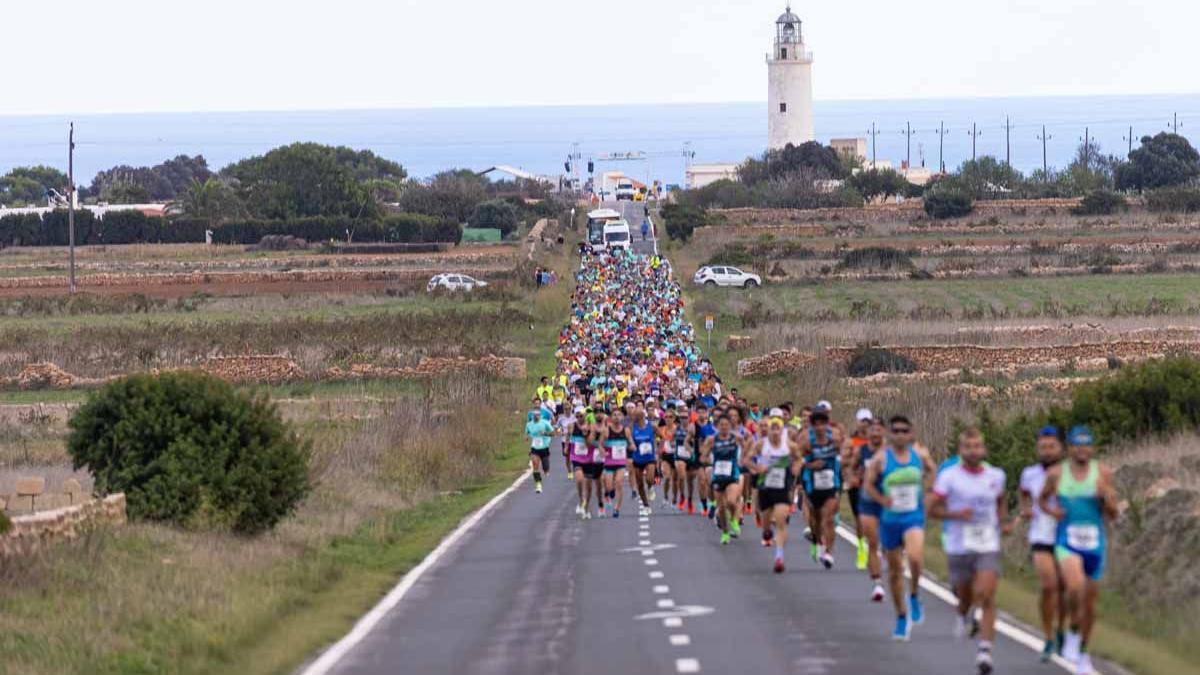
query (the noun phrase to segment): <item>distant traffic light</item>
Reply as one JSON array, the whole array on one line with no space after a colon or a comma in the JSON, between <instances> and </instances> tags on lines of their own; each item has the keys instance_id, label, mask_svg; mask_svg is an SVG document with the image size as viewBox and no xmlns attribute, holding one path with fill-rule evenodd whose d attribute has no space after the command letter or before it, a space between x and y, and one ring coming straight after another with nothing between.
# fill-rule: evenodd
<instances>
[{"instance_id":1,"label":"distant traffic light","mask_svg":"<svg viewBox=\"0 0 1200 675\"><path fill-rule=\"evenodd\" d=\"M594 162L590 159L588 162L588 173L590 174L594 173Z\"/></svg>"}]
</instances>

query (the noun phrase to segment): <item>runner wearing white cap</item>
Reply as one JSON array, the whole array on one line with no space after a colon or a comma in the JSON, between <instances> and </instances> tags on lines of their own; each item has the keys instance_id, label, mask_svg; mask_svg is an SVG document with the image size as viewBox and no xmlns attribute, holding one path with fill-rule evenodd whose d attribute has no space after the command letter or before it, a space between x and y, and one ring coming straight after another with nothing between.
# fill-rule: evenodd
<instances>
[{"instance_id":1,"label":"runner wearing white cap","mask_svg":"<svg viewBox=\"0 0 1200 675\"><path fill-rule=\"evenodd\" d=\"M842 464L846 473L847 496L855 522L857 543L856 566L860 571L866 569L868 564L868 543L860 517L859 503L863 477L865 470L865 461L868 457L864 456L863 449L868 443L868 430L874 418L873 413L867 408L860 408L855 415L856 425L843 447L843 457Z\"/></svg>"}]
</instances>

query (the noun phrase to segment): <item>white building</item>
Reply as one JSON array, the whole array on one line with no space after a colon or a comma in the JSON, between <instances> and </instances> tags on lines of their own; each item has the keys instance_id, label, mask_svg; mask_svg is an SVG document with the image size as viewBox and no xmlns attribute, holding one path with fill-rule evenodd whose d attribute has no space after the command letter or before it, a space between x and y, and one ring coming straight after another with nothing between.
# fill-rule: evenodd
<instances>
[{"instance_id":1,"label":"white building","mask_svg":"<svg viewBox=\"0 0 1200 675\"><path fill-rule=\"evenodd\" d=\"M708 164L693 164L687 167L685 174L685 189L695 189L704 187L720 180L738 180L738 164L728 163L712 163Z\"/></svg>"},{"instance_id":2,"label":"white building","mask_svg":"<svg viewBox=\"0 0 1200 675\"><path fill-rule=\"evenodd\" d=\"M814 140L812 93L812 71L813 55L804 44L800 19L792 13L789 5L784 13L776 20L776 34L773 54L767 55L768 77L768 149L780 149L789 144L797 145Z\"/></svg>"}]
</instances>

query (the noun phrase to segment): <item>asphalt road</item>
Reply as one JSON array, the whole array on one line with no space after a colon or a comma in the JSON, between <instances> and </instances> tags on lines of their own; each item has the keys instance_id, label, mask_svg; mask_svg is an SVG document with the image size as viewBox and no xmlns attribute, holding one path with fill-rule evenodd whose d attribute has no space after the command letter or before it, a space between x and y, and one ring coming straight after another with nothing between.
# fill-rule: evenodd
<instances>
[{"instance_id":1,"label":"asphalt road","mask_svg":"<svg viewBox=\"0 0 1200 675\"><path fill-rule=\"evenodd\" d=\"M641 224L647 220L645 213L646 204L642 202L624 201L603 202L602 208L610 208L616 210L622 214L622 218L630 225L632 245L634 252L643 255L654 255L657 251L653 233L649 237L643 238L641 234Z\"/></svg>"},{"instance_id":2,"label":"asphalt road","mask_svg":"<svg viewBox=\"0 0 1200 675\"><path fill-rule=\"evenodd\" d=\"M581 521L575 514L575 486L567 477L556 445L544 494L535 494L528 478L420 576L402 598L326 671L343 675L389 675L395 673L630 675L644 673L795 673L804 675L875 673L974 673L975 642L952 638L953 608L925 592L926 619L907 644L889 638L895 619L889 602L871 603L869 577L853 568L854 548L840 540L835 568L827 571L811 561L798 524L788 545L788 571L778 576L771 570L773 550L759 546L759 532L748 518L742 539L722 548L715 526L704 517L686 515L656 502L651 517L638 517L635 499L627 496L622 517ZM1000 635L993 649L998 673L1063 673L1057 666L1039 664L1036 652ZM604 205L621 211L633 230L635 251L652 254L655 241L641 238L642 203L621 202Z\"/></svg>"},{"instance_id":3,"label":"asphalt road","mask_svg":"<svg viewBox=\"0 0 1200 675\"><path fill-rule=\"evenodd\" d=\"M715 526L705 518L685 515L658 504L654 515L642 520L630 498L620 518L580 521L574 513L574 487L557 464L539 496L528 480L421 577L408 595L330 671L338 674L444 673L500 674L725 672L830 674L877 673L974 673L974 642L953 639L951 607L925 593L926 623L915 628L910 643L895 643L889 638L894 619L889 603L871 604L868 577L853 568L853 548L842 542L834 569L828 572L808 559L806 542L795 534L788 546L788 571L778 576L771 571L772 553L757 542L758 532L748 520L742 539L721 548ZM1057 667L1038 664L1036 653L1001 636L994 647L998 673L1062 673Z\"/></svg>"}]
</instances>

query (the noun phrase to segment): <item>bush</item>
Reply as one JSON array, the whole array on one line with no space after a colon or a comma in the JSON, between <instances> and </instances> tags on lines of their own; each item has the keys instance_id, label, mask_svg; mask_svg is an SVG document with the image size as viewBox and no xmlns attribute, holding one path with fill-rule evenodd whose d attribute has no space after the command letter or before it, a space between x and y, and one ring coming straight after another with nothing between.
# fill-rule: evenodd
<instances>
[{"instance_id":1,"label":"bush","mask_svg":"<svg viewBox=\"0 0 1200 675\"><path fill-rule=\"evenodd\" d=\"M483 202L476 206L469 220L471 226L476 228L499 229L503 236L507 236L517 229L518 223L517 209L511 204L505 201L496 199Z\"/></svg>"},{"instance_id":2,"label":"bush","mask_svg":"<svg viewBox=\"0 0 1200 675\"><path fill-rule=\"evenodd\" d=\"M865 247L867 248L849 250L843 253L837 267L841 270L851 269L856 270L891 270L895 269L910 270L915 266L909 255L899 250L888 247Z\"/></svg>"},{"instance_id":3,"label":"bush","mask_svg":"<svg viewBox=\"0 0 1200 675\"><path fill-rule=\"evenodd\" d=\"M964 192L954 189L934 190L924 197L924 211L933 219L944 219L967 216L973 211L973 199Z\"/></svg>"},{"instance_id":4,"label":"bush","mask_svg":"<svg viewBox=\"0 0 1200 675\"><path fill-rule=\"evenodd\" d=\"M1121 195L1110 191L1101 189L1092 191L1085 195L1078 206L1072 208L1071 213L1078 216L1111 215L1117 212L1126 210L1128 206L1126 199Z\"/></svg>"},{"instance_id":5,"label":"bush","mask_svg":"<svg viewBox=\"0 0 1200 675\"><path fill-rule=\"evenodd\" d=\"M214 241L218 243L241 244L257 244L265 235L288 235L314 242L334 240L346 241L348 231L354 242L424 243L439 242L459 243L463 231L460 225L452 221L414 214L399 214L376 220L358 220L341 217L317 217L280 220L250 220L226 223L214 229Z\"/></svg>"},{"instance_id":6,"label":"bush","mask_svg":"<svg viewBox=\"0 0 1200 675\"><path fill-rule=\"evenodd\" d=\"M847 367L848 373L851 377L865 377L881 373L911 373L916 371L916 364L910 359L894 352L877 346L860 346L851 357Z\"/></svg>"},{"instance_id":7,"label":"bush","mask_svg":"<svg viewBox=\"0 0 1200 675\"><path fill-rule=\"evenodd\" d=\"M76 469L86 467L93 475L98 493L126 492L130 516L194 527L226 527L238 533L255 533L272 527L288 514L308 492L308 447L297 438L264 396L243 393L215 377L197 373L175 372L156 376L135 375L111 383L92 396L71 418L68 450Z\"/></svg>"},{"instance_id":8,"label":"bush","mask_svg":"<svg viewBox=\"0 0 1200 675\"><path fill-rule=\"evenodd\" d=\"M1187 213L1200 212L1200 188L1178 187L1168 187L1147 192L1145 196L1147 209L1153 212Z\"/></svg>"},{"instance_id":9,"label":"bush","mask_svg":"<svg viewBox=\"0 0 1200 675\"><path fill-rule=\"evenodd\" d=\"M708 224L708 215L704 208L674 204L668 204L661 209L661 214L668 237L672 240L687 242L691 237L696 227L700 227Z\"/></svg>"}]
</instances>

